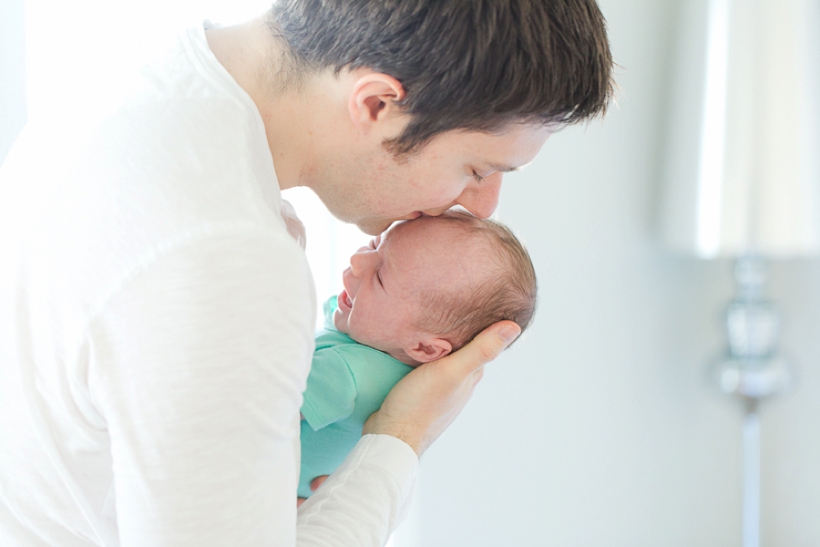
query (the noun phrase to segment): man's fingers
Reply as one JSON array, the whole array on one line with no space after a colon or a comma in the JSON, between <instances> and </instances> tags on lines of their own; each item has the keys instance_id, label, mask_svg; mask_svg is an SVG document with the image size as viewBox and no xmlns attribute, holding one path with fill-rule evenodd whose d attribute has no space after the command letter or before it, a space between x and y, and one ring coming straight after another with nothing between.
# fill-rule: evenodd
<instances>
[{"instance_id":1,"label":"man's fingers","mask_svg":"<svg viewBox=\"0 0 820 547\"><path fill-rule=\"evenodd\" d=\"M490 326L480 333L468 344L452 355L452 359L457 361L456 366L460 366L465 374L471 374L481 369L483 365L493 360L520 335L520 327L512 321L503 321ZM451 362L448 366L452 366Z\"/></svg>"},{"instance_id":2,"label":"man's fingers","mask_svg":"<svg viewBox=\"0 0 820 547\"><path fill-rule=\"evenodd\" d=\"M312 492L314 492L328 479L328 475L323 475L313 479L309 485Z\"/></svg>"},{"instance_id":3,"label":"man's fingers","mask_svg":"<svg viewBox=\"0 0 820 547\"><path fill-rule=\"evenodd\" d=\"M310 486L311 491L316 492L317 489L328 479L328 475L324 475L315 478L311 481ZM297 508L301 506L308 498L297 497Z\"/></svg>"}]
</instances>

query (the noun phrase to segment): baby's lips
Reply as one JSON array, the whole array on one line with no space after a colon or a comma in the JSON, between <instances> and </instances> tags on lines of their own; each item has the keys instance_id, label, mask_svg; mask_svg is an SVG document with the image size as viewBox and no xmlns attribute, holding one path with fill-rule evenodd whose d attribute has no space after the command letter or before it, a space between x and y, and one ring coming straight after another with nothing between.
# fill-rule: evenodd
<instances>
[{"instance_id":1,"label":"baby's lips","mask_svg":"<svg viewBox=\"0 0 820 547\"><path fill-rule=\"evenodd\" d=\"M346 311L352 309L352 303L346 290L347 289L343 289L339 295L337 299L337 303L339 307L342 311Z\"/></svg>"}]
</instances>

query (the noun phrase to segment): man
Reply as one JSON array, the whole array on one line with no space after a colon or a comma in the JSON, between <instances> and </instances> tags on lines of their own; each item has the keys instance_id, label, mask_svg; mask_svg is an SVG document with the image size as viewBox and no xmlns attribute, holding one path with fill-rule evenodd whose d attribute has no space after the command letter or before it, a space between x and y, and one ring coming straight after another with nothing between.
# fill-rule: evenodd
<instances>
[{"instance_id":1,"label":"man","mask_svg":"<svg viewBox=\"0 0 820 547\"><path fill-rule=\"evenodd\" d=\"M611 95L611 60L602 18L593 0L411 0L373 1L286 0L259 19L232 28L191 29L160 59L144 68L114 109L76 113L24 130L0 173L0 352L0 545L378 545L384 543L408 504L418 457L453 420L470 396L483 368L520 332L512 322L496 324L454 355L422 366L401 381L365 426L364 437L345 463L296 514L298 413L312 352L315 298L304 254L290 234L279 190L301 185L312 188L334 215L374 235L396 220L437 214L457 204L484 218L496 208L503 173L530 162L555 128L602 113Z\"/></svg>"}]
</instances>

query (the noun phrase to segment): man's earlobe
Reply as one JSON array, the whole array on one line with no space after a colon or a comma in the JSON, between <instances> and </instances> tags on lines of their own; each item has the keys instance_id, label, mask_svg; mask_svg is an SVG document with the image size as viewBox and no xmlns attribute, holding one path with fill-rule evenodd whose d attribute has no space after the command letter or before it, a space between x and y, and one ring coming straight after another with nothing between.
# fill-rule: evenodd
<instances>
[{"instance_id":1,"label":"man's earlobe","mask_svg":"<svg viewBox=\"0 0 820 547\"><path fill-rule=\"evenodd\" d=\"M348 106L352 122L363 134L367 134L376 123L383 121L389 116L399 113L397 103L404 98L405 92L401 83L391 76L376 72L369 72L359 77L355 82L350 95Z\"/></svg>"},{"instance_id":2,"label":"man's earlobe","mask_svg":"<svg viewBox=\"0 0 820 547\"><path fill-rule=\"evenodd\" d=\"M452 352L452 344L447 340L440 338L432 338L419 343L405 351L409 357L418 362L423 363L434 361L443 357Z\"/></svg>"}]
</instances>

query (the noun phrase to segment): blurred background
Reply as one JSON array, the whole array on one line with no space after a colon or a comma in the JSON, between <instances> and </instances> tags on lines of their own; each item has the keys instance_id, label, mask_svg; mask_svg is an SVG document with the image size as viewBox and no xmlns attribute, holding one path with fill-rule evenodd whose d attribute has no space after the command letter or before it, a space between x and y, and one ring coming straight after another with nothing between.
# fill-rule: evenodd
<instances>
[{"instance_id":1,"label":"blurred background","mask_svg":"<svg viewBox=\"0 0 820 547\"><path fill-rule=\"evenodd\" d=\"M741 405L720 393L706 377L705 368L725 352L723 309L734 291L730 260L701 260L671 251L658 239L660 202L681 14L687 0L602 0L617 67L618 100L605 119L555 134L535 161L519 173L507 175L498 215L526 242L534 260L540 283L540 305L534 324L521 340L490 367L463 415L425 455L412 515L393 538L395 547L482 546L736 546L741 542ZM228 25L264 11L269 3L249 0L233 1L151 0L127 4L115 1L2 0L0 16L0 160L28 118L47 115L51 108L81 108L84 87L117 83L119 68L162 42L161 37L205 18ZM778 303L784 317L781 346L799 365L800 380L795 391L762 404L762 545L782 547L820 546L820 259L782 260L772 265L768 294ZM368 238L328 218L311 195L297 190L287 194L308 226L308 247L320 300L336 292L349 253Z\"/></svg>"}]
</instances>

